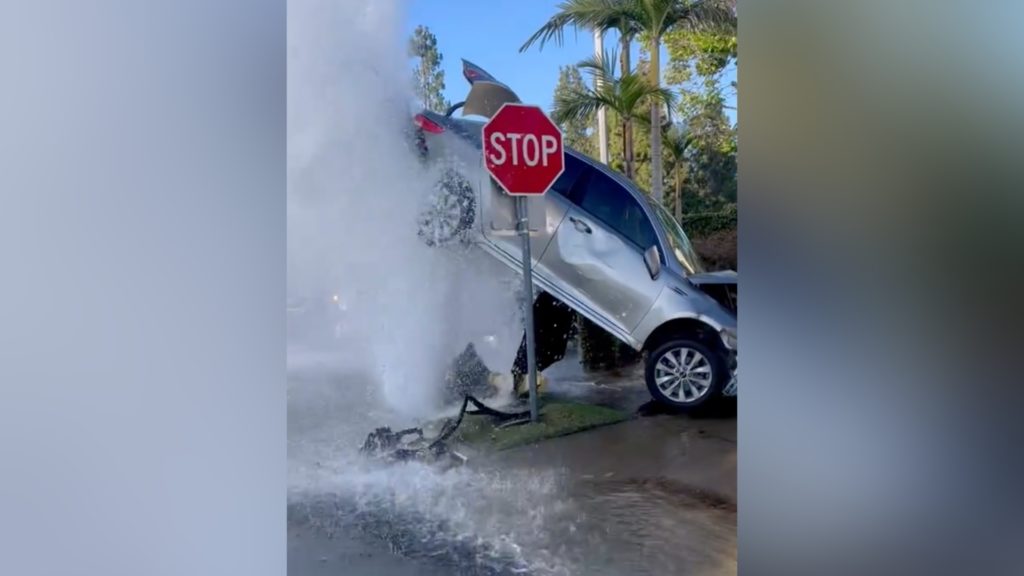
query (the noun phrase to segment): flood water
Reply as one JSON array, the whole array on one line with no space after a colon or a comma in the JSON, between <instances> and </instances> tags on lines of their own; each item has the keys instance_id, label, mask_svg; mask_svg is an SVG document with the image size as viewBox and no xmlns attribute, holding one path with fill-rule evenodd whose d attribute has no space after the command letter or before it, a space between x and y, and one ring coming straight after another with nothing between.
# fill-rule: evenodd
<instances>
[{"instance_id":1,"label":"flood water","mask_svg":"<svg viewBox=\"0 0 1024 576\"><path fill-rule=\"evenodd\" d=\"M659 482L656 470L646 470L635 479L578 473L571 464L529 462L502 456L473 459L463 468L443 471L416 463L381 466L361 460L356 453L367 432L380 425L395 428L417 424L416 420L387 409L375 396L371 377L331 364L330 356L292 351L289 386L289 571L293 576L337 573L360 574L574 575L579 574L734 574L736 570L735 506L711 500L668 481Z\"/></svg>"},{"instance_id":2,"label":"flood water","mask_svg":"<svg viewBox=\"0 0 1024 576\"><path fill-rule=\"evenodd\" d=\"M303 0L288 3L288 292L297 301L335 305L325 317L289 318L288 383L288 563L291 576L330 574L433 575L717 574L735 572L735 520L732 512L708 506L668 485L633 483L620 477L583 477L570 466L555 463L521 466L502 459L473 458L465 467L444 472L414 463L382 467L361 460L356 451L374 427L405 428L442 413L440 383L448 363L471 341L493 371L508 372L520 337L516 273L476 251L442 251L426 247L416 234L416 218L436 176L436 169L422 167L408 151L404 135L411 122L404 2L397 0ZM603 457L599 446L584 451L598 459Z\"/></svg>"}]
</instances>

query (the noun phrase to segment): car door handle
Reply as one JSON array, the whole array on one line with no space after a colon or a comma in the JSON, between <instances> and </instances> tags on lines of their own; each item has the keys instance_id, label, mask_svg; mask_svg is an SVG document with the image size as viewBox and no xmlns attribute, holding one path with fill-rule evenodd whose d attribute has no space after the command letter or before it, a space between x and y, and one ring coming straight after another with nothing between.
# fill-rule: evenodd
<instances>
[{"instance_id":1,"label":"car door handle","mask_svg":"<svg viewBox=\"0 0 1024 576\"><path fill-rule=\"evenodd\" d=\"M584 221L580 219L570 216L569 218L577 230L583 233L589 234L593 233L591 227Z\"/></svg>"}]
</instances>

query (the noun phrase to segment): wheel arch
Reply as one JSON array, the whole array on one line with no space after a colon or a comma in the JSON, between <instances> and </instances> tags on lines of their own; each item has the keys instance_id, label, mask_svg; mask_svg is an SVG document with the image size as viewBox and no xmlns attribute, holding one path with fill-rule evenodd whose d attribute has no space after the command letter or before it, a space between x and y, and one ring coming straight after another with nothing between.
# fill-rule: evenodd
<instances>
[{"instance_id":1,"label":"wheel arch","mask_svg":"<svg viewBox=\"0 0 1024 576\"><path fill-rule=\"evenodd\" d=\"M683 336L692 337L714 348L721 348L721 341L716 328L710 324L695 317L681 317L669 320L658 326L645 340L642 347L642 352L650 352L671 337Z\"/></svg>"}]
</instances>

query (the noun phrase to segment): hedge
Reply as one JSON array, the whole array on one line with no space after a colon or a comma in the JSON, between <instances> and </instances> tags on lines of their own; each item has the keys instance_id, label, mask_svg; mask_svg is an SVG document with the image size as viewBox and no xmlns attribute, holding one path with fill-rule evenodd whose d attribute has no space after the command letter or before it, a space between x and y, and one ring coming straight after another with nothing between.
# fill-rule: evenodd
<instances>
[{"instance_id":1,"label":"hedge","mask_svg":"<svg viewBox=\"0 0 1024 576\"><path fill-rule=\"evenodd\" d=\"M708 237L717 232L725 230L736 229L738 218L736 205L731 205L720 211L699 213L682 216L680 224L691 239Z\"/></svg>"}]
</instances>

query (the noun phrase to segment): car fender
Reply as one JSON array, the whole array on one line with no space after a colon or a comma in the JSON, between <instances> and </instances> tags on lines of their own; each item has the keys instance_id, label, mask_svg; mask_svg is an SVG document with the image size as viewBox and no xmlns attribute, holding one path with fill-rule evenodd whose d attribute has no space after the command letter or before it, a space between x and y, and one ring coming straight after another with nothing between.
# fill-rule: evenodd
<instances>
[{"instance_id":1,"label":"car fender","mask_svg":"<svg viewBox=\"0 0 1024 576\"><path fill-rule=\"evenodd\" d=\"M632 334L633 340L640 343L642 347L647 345L654 334L671 323L690 322L697 322L706 326L717 334L724 330L735 330L735 318L724 309L718 310L718 304L699 291L690 293L671 286L659 295L654 304L634 330Z\"/></svg>"}]
</instances>

